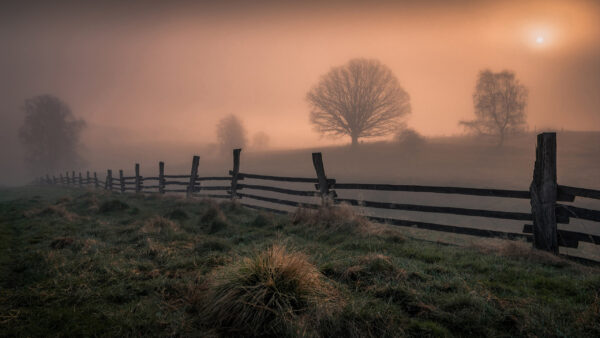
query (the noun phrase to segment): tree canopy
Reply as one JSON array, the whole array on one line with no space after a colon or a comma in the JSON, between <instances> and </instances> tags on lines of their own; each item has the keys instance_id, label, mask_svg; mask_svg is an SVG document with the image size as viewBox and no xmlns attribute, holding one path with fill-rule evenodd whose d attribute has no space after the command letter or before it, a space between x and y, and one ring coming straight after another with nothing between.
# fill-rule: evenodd
<instances>
[{"instance_id":1,"label":"tree canopy","mask_svg":"<svg viewBox=\"0 0 600 338\"><path fill-rule=\"evenodd\" d=\"M526 116L525 111L527 103L528 91L526 87L520 83L513 72L505 71L494 73L487 69L480 72L478 78L473 97L474 107L476 118L470 121L463 121L459 122L466 128L480 134L497 136L499 145L503 144L506 136L513 133L526 129Z\"/></svg>"},{"instance_id":2,"label":"tree canopy","mask_svg":"<svg viewBox=\"0 0 600 338\"><path fill-rule=\"evenodd\" d=\"M232 149L245 147L247 142L247 133L240 119L232 114L220 119L217 125L217 135L219 146L221 153L230 153Z\"/></svg>"},{"instance_id":3,"label":"tree canopy","mask_svg":"<svg viewBox=\"0 0 600 338\"><path fill-rule=\"evenodd\" d=\"M25 159L33 174L41 174L73 169L81 165L83 161L78 152L80 145L80 139L81 133L85 126L85 120L75 118L69 106L57 97L50 95L41 95L25 100L23 109L25 114L24 122L19 131L19 138L25 147Z\"/></svg>"},{"instance_id":4,"label":"tree canopy","mask_svg":"<svg viewBox=\"0 0 600 338\"><path fill-rule=\"evenodd\" d=\"M362 59L354 59L342 66L334 67L320 79L319 83L310 90L306 97L311 109L310 120L317 131L325 135L336 136L350 136L353 145L357 145L359 138L384 136L396 131L400 122L399 118L411 112L409 95L400 85L397 79L389 68L376 60Z\"/></svg>"}]
</instances>

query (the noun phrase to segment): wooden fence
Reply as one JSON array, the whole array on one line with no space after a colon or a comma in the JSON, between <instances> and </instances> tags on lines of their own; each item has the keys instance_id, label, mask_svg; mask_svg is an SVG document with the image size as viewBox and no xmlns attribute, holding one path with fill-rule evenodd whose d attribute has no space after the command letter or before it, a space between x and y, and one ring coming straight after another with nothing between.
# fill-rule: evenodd
<instances>
[{"instance_id":1,"label":"wooden fence","mask_svg":"<svg viewBox=\"0 0 600 338\"><path fill-rule=\"evenodd\" d=\"M556 133L544 133L537 136L536 157L532 181L529 190L484 189L476 188L386 184L340 183L326 176L321 153L312 153L316 177L296 177L272 176L240 172L240 149L233 150L233 167L228 176L206 177L198 176L199 156L193 156L190 174L166 175L164 162L159 162L159 174L155 177L141 177L139 164L135 164L135 176L124 176L123 170L119 170L119 176L114 178L112 170L108 170L104 181L99 180L96 171L91 177L88 171L83 178L81 172L76 176L74 171L58 177L47 175L39 179L41 183L100 188L112 191L142 193L146 192L171 193L184 193L189 197L195 196L213 198L235 199L247 207L281 213L287 211L245 203L244 200L253 200L294 207L317 208L321 206L342 203L370 208L481 217L531 222L524 225L522 233L475 228L375 216L364 216L373 221L400 226L414 227L429 230L484 237L498 237L508 239L524 239L532 242L536 248L558 254L559 246L577 248L580 241L600 245L600 236L586 233L557 229L557 224L569 224L571 217L600 223L600 211L558 203L575 201L576 196L600 200L600 190L595 190L559 185L556 176ZM371 191L393 191L467 195L530 200L531 213L498 211L467 208L394 203L337 197L336 190ZM243 192L245 189L272 192L286 195L312 197L320 197L320 203L307 203ZM299 190L269 185L241 183L246 179L274 182L313 183L315 190ZM203 186L201 182L226 181L224 185Z\"/></svg>"}]
</instances>

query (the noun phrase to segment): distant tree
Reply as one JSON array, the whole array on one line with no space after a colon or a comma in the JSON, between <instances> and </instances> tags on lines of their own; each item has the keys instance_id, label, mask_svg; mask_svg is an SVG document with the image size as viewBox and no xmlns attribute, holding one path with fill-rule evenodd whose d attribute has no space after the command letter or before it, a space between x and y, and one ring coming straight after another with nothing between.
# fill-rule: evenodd
<instances>
[{"instance_id":1,"label":"distant tree","mask_svg":"<svg viewBox=\"0 0 600 338\"><path fill-rule=\"evenodd\" d=\"M416 149L421 147L428 142L419 132L412 128L403 128L397 132L394 136L394 140L400 145L407 148Z\"/></svg>"},{"instance_id":2,"label":"distant tree","mask_svg":"<svg viewBox=\"0 0 600 338\"><path fill-rule=\"evenodd\" d=\"M376 60L354 59L342 66L332 68L328 73L321 77L320 82L307 93L307 100L311 107L310 120L317 131L325 135L338 136L349 135L353 146L357 146L359 138L377 137L387 135L396 131L400 117L410 113L409 95L405 92L390 69Z\"/></svg>"},{"instance_id":3,"label":"distant tree","mask_svg":"<svg viewBox=\"0 0 600 338\"><path fill-rule=\"evenodd\" d=\"M480 134L497 136L499 147L503 144L507 135L524 130L526 127L526 117L525 110L527 103L528 92L527 88L520 83L513 72L507 71L496 73L486 69L480 72L478 78L473 98L476 119L469 121L462 121L459 123L467 129Z\"/></svg>"},{"instance_id":4,"label":"distant tree","mask_svg":"<svg viewBox=\"0 0 600 338\"><path fill-rule=\"evenodd\" d=\"M252 139L252 147L257 150L264 150L268 148L269 146L270 140L269 135L262 131L255 133Z\"/></svg>"},{"instance_id":5,"label":"distant tree","mask_svg":"<svg viewBox=\"0 0 600 338\"><path fill-rule=\"evenodd\" d=\"M245 148L247 141L246 131L240 119L236 116L232 114L221 119L217 125L217 134L218 142L221 153L227 153L232 151L232 149L239 148Z\"/></svg>"},{"instance_id":6,"label":"distant tree","mask_svg":"<svg viewBox=\"0 0 600 338\"><path fill-rule=\"evenodd\" d=\"M75 118L69 106L58 98L50 95L42 95L25 100L23 109L25 114L24 122L19 131L19 138L25 147L25 159L32 173L37 174L53 173L64 170L70 170L81 166L83 161L78 152L81 133L85 126L85 120Z\"/></svg>"}]
</instances>

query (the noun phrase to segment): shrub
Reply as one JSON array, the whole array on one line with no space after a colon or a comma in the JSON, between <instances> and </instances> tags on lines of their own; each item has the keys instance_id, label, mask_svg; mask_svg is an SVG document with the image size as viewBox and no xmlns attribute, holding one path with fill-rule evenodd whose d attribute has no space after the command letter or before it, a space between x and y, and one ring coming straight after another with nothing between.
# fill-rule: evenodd
<instances>
[{"instance_id":1,"label":"shrub","mask_svg":"<svg viewBox=\"0 0 600 338\"><path fill-rule=\"evenodd\" d=\"M100 205L99 210L100 213L105 213L117 211L121 211L125 210L129 208L129 205L117 199L111 199L113 200L105 201Z\"/></svg>"},{"instance_id":2,"label":"shrub","mask_svg":"<svg viewBox=\"0 0 600 338\"><path fill-rule=\"evenodd\" d=\"M394 137L395 142L404 147L414 149L419 148L426 144L426 139L419 133L415 130L411 128L408 128L398 132Z\"/></svg>"},{"instance_id":3,"label":"shrub","mask_svg":"<svg viewBox=\"0 0 600 338\"><path fill-rule=\"evenodd\" d=\"M333 291L313 264L308 262L306 256L300 253L289 253L284 247L275 245L265 251L244 259L235 264L217 270L209 282L204 307L201 314L208 320L210 325L227 334L241 334L255 336L287 335L294 330L294 320L317 309L320 304L325 304L334 299Z\"/></svg>"}]
</instances>

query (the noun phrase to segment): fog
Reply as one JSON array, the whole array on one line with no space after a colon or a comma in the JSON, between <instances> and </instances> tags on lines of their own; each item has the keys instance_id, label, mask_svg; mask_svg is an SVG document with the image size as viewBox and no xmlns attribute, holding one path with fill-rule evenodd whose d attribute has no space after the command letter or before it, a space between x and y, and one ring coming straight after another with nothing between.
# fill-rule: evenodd
<instances>
[{"instance_id":1,"label":"fog","mask_svg":"<svg viewBox=\"0 0 600 338\"><path fill-rule=\"evenodd\" d=\"M527 120L530 130L561 129L579 131L600 129L600 3L589 1L441 1L361 3L345 2L320 3L230 2L226 4L136 1L126 2L39 4L35 2L5 3L0 6L0 40L3 52L0 56L0 147L2 184L27 181L17 130L23 121L22 100L39 94L53 94L68 103L75 115L88 121L83 137L83 156L95 170L142 160L157 161L167 156L186 164L192 152L202 155L215 142L217 121L227 114L239 115L250 135L264 131L270 138L271 147L277 150L347 144L349 138L333 139L321 137L310 125L306 93L329 69L357 57L378 59L392 70L410 96L412 111L405 122L423 135L433 137L460 135L463 131L457 121L474 118L472 96L477 74L483 68L512 70L529 90Z\"/></svg>"}]
</instances>

